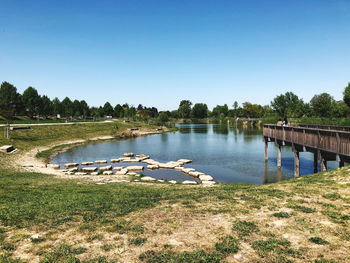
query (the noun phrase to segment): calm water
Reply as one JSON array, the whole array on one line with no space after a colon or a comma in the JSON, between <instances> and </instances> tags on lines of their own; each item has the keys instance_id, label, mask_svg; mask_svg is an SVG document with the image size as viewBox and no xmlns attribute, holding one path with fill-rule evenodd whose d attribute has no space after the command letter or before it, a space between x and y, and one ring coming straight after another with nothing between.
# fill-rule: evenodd
<instances>
[{"instance_id":1,"label":"calm water","mask_svg":"<svg viewBox=\"0 0 350 263\"><path fill-rule=\"evenodd\" d=\"M273 143L269 143L269 160L267 165L264 160L264 144L262 140L262 130L250 128L246 129L223 125L203 124L177 125L180 129L178 132L147 136L134 139L118 141L111 141L80 146L59 154L53 158L52 163L63 164L69 162L95 161L101 159L109 160L113 158L122 157L124 152L142 153L150 156L154 160L162 162L175 161L182 158L190 159L194 162L185 166L192 167L197 170L213 176L214 180L221 183L244 182L257 184L270 183L293 177L294 163L293 153L290 147L282 147L282 168L279 172L276 166L276 149ZM159 179L176 180L180 181L194 179L175 170L160 170L150 171L145 169L143 173ZM302 175L313 173L313 155L309 153L300 153L300 170ZM337 168L337 162L328 162L328 168ZM127 164L121 163L114 166L138 165L143 164Z\"/></svg>"}]
</instances>

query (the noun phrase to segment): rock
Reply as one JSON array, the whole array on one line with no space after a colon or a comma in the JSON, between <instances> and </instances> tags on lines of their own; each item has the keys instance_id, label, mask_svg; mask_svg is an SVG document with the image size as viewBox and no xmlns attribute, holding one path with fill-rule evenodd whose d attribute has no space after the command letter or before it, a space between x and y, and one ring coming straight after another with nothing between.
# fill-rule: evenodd
<instances>
[{"instance_id":1,"label":"rock","mask_svg":"<svg viewBox=\"0 0 350 263\"><path fill-rule=\"evenodd\" d=\"M5 145L0 147L0 152L8 153L13 151L14 149L15 148L11 145Z\"/></svg>"},{"instance_id":2,"label":"rock","mask_svg":"<svg viewBox=\"0 0 350 263\"><path fill-rule=\"evenodd\" d=\"M197 182L188 180L186 180L181 183L183 184L197 184Z\"/></svg>"},{"instance_id":3,"label":"rock","mask_svg":"<svg viewBox=\"0 0 350 263\"><path fill-rule=\"evenodd\" d=\"M87 175L87 173L83 172L79 172L75 173L75 175Z\"/></svg>"},{"instance_id":4,"label":"rock","mask_svg":"<svg viewBox=\"0 0 350 263\"><path fill-rule=\"evenodd\" d=\"M98 175L98 172L93 172L89 175Z\"/></svg>"},{"instance_id":5,"label":"rock","mask_svg":"<svg viewBox=\"0 0 350 263\"><path fill-rule=\"evenodd\" d=\"M65 168L76 167L80 165L77 163L68 163L64 164L64 166Z\"/></svg>"},{"instance_id":6,"label":"rock","mask_svg":"<svg viewBox=\"0 0 350 263\"><path fill-rule=\"evenodd\" d=\"M143 171L144 169L144 167L142 166L129 166L125 168L128 170L126 171Z\"/></svg>"},{"instance_id":7,"label":"rock","mask_svg":"<svg viewBox=\"0 0 350 263\"><path fill-rule=\"evenodd\" d=\"M192 163L192 160L186 159L179 159L178 162L185 164Z\"/></svg>"},{"instance_id":8,"label":"rock","mask_svg":"<svg viewBox=\"0 0 350 263\"><path fill-rule=\"evenodd\" d=\"M139 182L141 180L135 179L134 182Z\"/></svg>"},{"instance_id":9,"label":"rock","mask_svg":"<svg viewBox=\"0 0 350 263\"><path fill-rule=\"evenodd\" d=\"M93 164L93 162L82 162L81 164L84 166L94 165Z\"/></svg>"},{"instance_id":10,"label":"rock","mask_svg":"<svg viewBox=\"0 0 350 263\"><path fill-rule=\"evenodd\" d=\"M48 167L55 169L60 169L60 165L58 164L48 164Z\"/></svg>"},{"instance_id":11,"label":"rock","mask_svg":"<svg viewBox=\"0 0 350 263\"><path fill-rule=\"evenodd\" d=\"M170 180L169 183L174 184L176 184L178 182L174 180Z\"/></svg>"},{"instance_id":12,"label":"rock","mask_svg":"<svg viewBox=\"0 0 350 263\"><path fill-rule=\"evenodd\" d=\"M137 154L136 157L137 158L141 160L142 161L150 158L150 156L142 154Z\"/></svg>"},{"instance_id":13,"label":"rock","mask_svg":"<svg viewBox=\"0 0 350 263\"><path fill-rule=\"evenodd\" d=\"M188 174L193 177L197 177L196 178L202 175L204 175L204 173L195 171L196 172L189 172Z\"/></svg>"},{"instance_id":14,"label":"rock","mask_svg":"<svg viewBox=\"0 0 350 263\"><path fill-rule=\"evenodd\" d=\"M64 174L68 175L74 175L74 172L71 172L69 171Z\"/></svg>"},{"instance_id":15,"label":"rock","mask_svg":"<svg viewBox=\"0 0 350 263\"><path fill-rule=\"evenodd\" d=\"M213 177L212 176L203 174L204 175L199 175L199 179L202 181L213 181Z\"/></svg>"},{"instance_id":16,"label":"rock","mask_svg":"<svg viewBox=\"0 0 350 263\"><path fill-rule=\"evenodd\" d=\"M132 176L139 176L139 174L132 172L128 172L127 175Z\"/></svg>"},{"instance_id":17,"label":"rock","mask_svg":"<svg viewBox=\"0 0 350 263\"><path fill-rule=\"evenodd\" d=\"M185 168L184 167L178 166L173 169L181 171Z\"/></svg>"},{"instance_id":18,"label":"rock","mask_svg":"<svg viewBox=\"0 0 350 263\"><path fill-rule=\"evenodd\" d=\"M99 168L100 171L107 171L112 169L112 166L110 165L106 166L104 166Z\"/></svg>"},{"instance_id":19,"label":"rock","mask_svg":"<svg viewBox=\"0 0 350 263\"><path fill-rule=\"evenodd\" d=\"M147 165L147 169L151 170L158 169L159 169L159 166L155 164L149 164L151 165Z\"/></svg>"},{"instance_id":20,"label":"rock","mask_svg":"<svg viewBox=\"0 0 350 263\"><path fill-rule=\"evenodd\" d=\"M111 159L110 162L113 163L119 163L122 159L123 158L119 158L117 159Z\"/></svg>"},{"instance_id":21,"label":"rock","mask_svg":"<svg viewBox=\"0 0 350 263\"><path fill-rule=\"evenodd\" d=\"M114 172L115 171L119 171L123 169L125 167L117 166L115 167L113 167Z\"/></svg>"},{"instance_id":22,"label":"rock","mask_svg":"<svg viewBox=\"0 0 350 263\"><path fill-rule=\"evenodd\" d=\"M191 168L183 168L182 172L188 174L191 172L195 172L195 169Z\"/></svg>"},{"instance_id":23,"label":"rock","mask_svg":"<svg viewBox=\"0 0 350 263\"><path fill-rule=\"evenodd\" d=\"M103 175L113 175L113 172L111 171L105 171L104 170Z\"/></svg>"},{"instance_id":24,"label":"rock","mask_svg":"<svg viewBox=\"0 0 350 263\"><path fill-rule=\"evenodd\" d=\"M93 172L97 171L97 167L83 167L81 170L81 171L90 173Z\"/></svg>"},{"instance_id":25,"label":"rock","mask_svg":"<svg viewBox=\"0 0 350 263\"><path fill-rule=\"evenodd\" d=\"M166 163L159 163L159 168L166 169L175 169L173 168L177 167L182 165L177 162L168 162Z\"/></svg>"},{"instance_id":26,"label":"rock","mask_svg":"<svg viewBox=\"0 0 350 263\"><path fill-rule=\"evenodd\" d=\"M152 177L148 176L141 177L141 180L144 181L155 181L156 179Z\"/></svg>"},{"instance_id":27,"label":"rock","mask_svg":"<svg viewBox=\"0 0 350 263\"><path fill-rule=\"evenodd\" d=\"M76 167L68 169L67 170L67 171L74 172L78 171L78 168Z\"/></svg>"},{"instance_id":28,"label":"rock","mask_svg":"<svg viewBox=\"0 0 350 263\"><path fill-rule=\"evenodd\" d=\"M160 180L156 180L159 182L164 182L166 180L158 179Z\"/></svg>"},{"instance_id":29,"label":"rock","mask_svg":"<svg viewBox=\"0 0 350 263\"><path fill-rule=\"evenodd\" d=\"M136 163L142 161L140 159L136 158L134 159L128 159L122 161L125 163Z\"/></svg>"},{"instance_id":30,"label":"rock","mask_svg":"<svg viewBox=\"0 0 350 263\"><path fill-rule=\"evenodd\" d=\"M126 175L128 171L125 167L124 169L120 169L122 170L116 172L116 175Z\"/></svg>"},{"instance_id":31,"label":"rock","mask_svg":"<svg viewBox=\"0 0 350 263\"><path fill-rule=\"evenodd\" d=\"M134 153L130 153L132 152L128 153L124 153L123 156L126 157L133 157L134 155Z\"/></svg>"},{"instance_id":32,"label":"rock","mask_svg":"<svg viewBox=\"0 0 350 263\"><path fill-rule=\"evenodd\" d=\"M96 160L95 163L98 164L107 164L107 160Z\"/></svg>"},{"instance_id":33,"label":"rock","mask_svg":"<svg viewBox=\"0 0 350 263\"><path fill-rule=\"evenodd\" d=\"M213 181L201 181L202 185L207 186L211 186L215 185L215 182Z\"/></svg>"},{"instance_id":34,"label":"rock","mask_svg":"<svg viewBox=\"0 0 350 263\"><path fill-rule=\"evenodd\" d=\"M155 160L151 159L144 159L146 160L142 160L142 162L148 164L152 164L157 163Z\"/></svg>"}]
</instances>

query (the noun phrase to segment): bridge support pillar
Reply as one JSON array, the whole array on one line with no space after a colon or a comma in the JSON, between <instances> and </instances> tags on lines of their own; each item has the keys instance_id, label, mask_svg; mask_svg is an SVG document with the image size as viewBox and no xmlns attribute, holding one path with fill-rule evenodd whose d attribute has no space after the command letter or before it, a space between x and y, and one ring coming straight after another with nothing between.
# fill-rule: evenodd
<instances>
[{"instance_id":1,"label":"bridge support pillar","mask_svg":"<svg viewBox=\"0 0 350 263\"><path fill-rule=\"evenodd\" d=\"M321 172L328 170L327 169L327 161L322 155L321 158L321 162L320 160L321 168Z\"/></svg>"},{"instance_id":2,"label":"bridge support pillar","mask_svg":"<svg viewBox=\"0 0 350 263\"><path fill-rule=\"evenodd\" d=\"M314 173L317 173L318 171L318 154L316 151L314 154Z\"/></svg>"},{"instance_id":3,"label":"bridge support pillar","mask_svg":"<svg viewBox=\"0 0 350 263\"><path fill-rule=\"evenodd\" d=\"M339 165L340 169L342 167L344 167L344 161L342 160L339 161Z\"/></svg>"},{"instance_id":4,"label":"bridge support pillar","mask_svg":"<svg viewBox=\"0 0 350 263\"><path fill-rule=\"evenodd\" d=\"M281 145L279 144L277 144L277 166L279 170L281 167Z\"/></svg>"},{"instance_id":5,"label":"bridge support pillar","mask_svg":"<svg viewBox=\"0 0 350 263\"><path fill-rule=\"evenodd\" d=\"M300 173L300 162L299 153L298 151L294 151L294 177L299 177Z\"/></svg>"},{"instance_id":6,"label":"bridge support pillar","mask_svg":"<svg viewBox=\"0 0 350 263\"><path fill-rule=\"evenodd\" d=\"M265 140L265 162L269 161L268 160L268 142L266 138Z\"/></svg>"}]
</instances>

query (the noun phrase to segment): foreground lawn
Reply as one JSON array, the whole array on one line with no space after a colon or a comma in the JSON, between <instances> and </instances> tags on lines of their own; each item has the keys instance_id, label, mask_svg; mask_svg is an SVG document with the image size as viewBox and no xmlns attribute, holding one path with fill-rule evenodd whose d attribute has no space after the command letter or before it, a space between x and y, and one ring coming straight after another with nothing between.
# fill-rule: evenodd
<instances>
[{"instance_id":1,"label":"foreground lawn","mask_svg":"<svg viewBox=\"0 0 350 263\"><path fill-rule=\"evenodd\" d=\"M0 262L159 262L349 262L350 236L350 181L348 168L304 177L275 184L258 186L242 184L224 185L212 188L190 187L162 184L106 184L102 185L88 184L81 180L59 179L49 175L1 171L0 180L0 255Z\"/></svg>"}]
</instances>

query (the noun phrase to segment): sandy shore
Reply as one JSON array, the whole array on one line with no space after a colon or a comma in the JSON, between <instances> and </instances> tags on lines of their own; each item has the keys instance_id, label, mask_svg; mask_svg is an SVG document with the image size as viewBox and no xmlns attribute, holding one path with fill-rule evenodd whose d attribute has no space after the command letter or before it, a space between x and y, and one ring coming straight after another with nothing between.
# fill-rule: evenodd
<instances>
[{"instance_id":1,"label":"sandy shore","mask_svg":"<svg viewBox=\"0 0 350 263\"><path fill-rule=\"evenodd\" d=\"M93 179L93 181L110 182L121 182L126 181L127 177L123 178L119 177L117 181L115 177L106 175L100 176L90 176L92 175L82 176L66 175L59 170L54 169L48 165L47 165L35 157L37 153L43 151L48 150L56 146L62 145L73 145L78 143L81 144L92 141L105 140L110 140L116 138L112 136L99 136L85 140L81 139L73 140L60 141L56 143L49 145L40 147L36 147L29 151L18 153L13 157L13 162L9 165L23 171L36 172L38 173L51 174L58 176L61 178L85 178ZM159 134L159 132L141 131L133 131L131 135L132 137L136 137L148 135L153 134ZM66 148L60 151L60 152L71 148L68 146Z\"/></svg>"}]
</instances>

